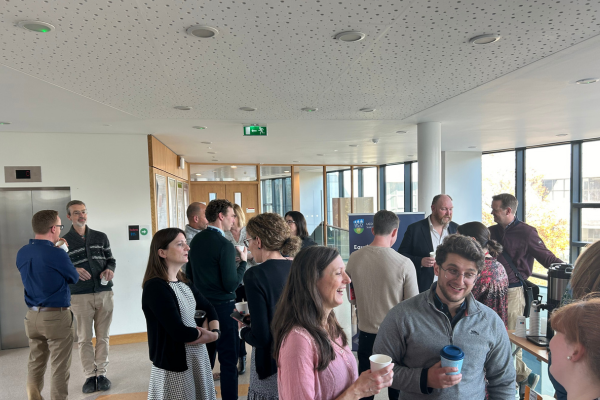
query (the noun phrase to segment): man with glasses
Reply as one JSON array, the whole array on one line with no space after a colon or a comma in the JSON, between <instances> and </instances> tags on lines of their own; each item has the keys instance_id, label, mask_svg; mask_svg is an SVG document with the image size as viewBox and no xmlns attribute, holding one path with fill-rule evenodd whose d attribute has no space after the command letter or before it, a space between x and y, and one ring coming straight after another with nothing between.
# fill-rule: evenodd
<instances>
[{"instance_id":1,"label":"man with glasses","mask_svg":"<svg viewBox=\"0 0 600 400\"><path fill-rule=\"evenodd\" d=\"M63 226L56 210L44 210L36 213L32 219L32 226L36 237L18 251L16 262L24 286L25 302L29 308L24 321L30 349L27 380L27 395L30 400L42 400L41 393L44 383L44 375L49 358L52 366L50 398L58 400L68 399L68 383L70 375L69 371L73 344L73 315L70 309L70 291L68 285L78 282L79 276L66 252L54 244L60 240L60 233Z\"/></svg>"},{"instance_id":2,"label":"man with glasses","mask_svg":"<svg viewBox=\"0 0 600 400\"><path fill-rule=\"evenodd\" d=\"M387 354L395 364L392 388L400 390L400 398L457 400L486 398L486 388L490 400L505 399L515 399L515 371L511 355L509 339L503 322L493 310L475 300L470 293L484 264L484 253L480 245L469 237L455 234L448 236L437 249L434 268L438 281L433 283L429 290L400 303L389 312L380 327L373 349L374 354ZM447 345L457 346L465 353L461 371L454 367L441 367L440 351Z\"/></svg>"},{"instance_id":3,"label":"man with glasses","mask_svg":"<svg viewBox=\"0 0 600 400\"><path fill-rule=\"evenodd\" d=\"M224 232L230 230L235 221L235 215L232 204L227 200L218 199L210 202L206 207L205 214L208 221L207 228L196 235L190 244L189 259L186 275L204 296L209 300L216 310L220 324L219 339L215 342L207 344L207 348L212 367L214 367L216 353L218 353L220 368L221 391L223 400L238 400L238 372L239 342L237 321L230 317L235 307L235 292L241 282L246 269L247 261L247 252L246 248L239 252L240 262L236 267L236 250L231 242L225 238Z\"/></svg>"},{"instance_id":4,"label":"man with glasses","mask_svg":"<svg viewBox=\"0 0 600 400\"><path fill-rule=\"evenodd\" d=\"M85 381L82 388L83 393L90 393L109 390L112 382L106 377L108 364L109 340L109 333L114 307L112 287L116 262L113 256L107 235L102 232L90 229L87 225L87 211L86 206L82 201L72 200L66 206L67 218L73 222L70 230L63 238L69 242L69 256L79 275L79 282L70 286L72 309L77 321L77 333L80 355ZM96 336L96 344L95 349L92 341L94 331Z\"/></svg>"}]
</instances>

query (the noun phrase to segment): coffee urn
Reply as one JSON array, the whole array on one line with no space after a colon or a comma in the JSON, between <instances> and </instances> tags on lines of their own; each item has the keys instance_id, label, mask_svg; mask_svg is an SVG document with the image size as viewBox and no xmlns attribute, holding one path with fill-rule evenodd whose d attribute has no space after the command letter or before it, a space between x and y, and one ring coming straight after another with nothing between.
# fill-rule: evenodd
<instances>
[{"instance_id":1,"label":"coffee urn","mask_svg":"<svg viewBox=\"0 0 600 400\"><path fill-rule=\"evenodd\" d=\"M547 303L540 305L540 308L548 310L548 314L546 336L548 342L552 339L554 332L551 327L551 315L553 311L561 305L561 301L571 277L573 270L573 266L570 264L552 264L548 271Z\"/></svg>"}]
</instances>

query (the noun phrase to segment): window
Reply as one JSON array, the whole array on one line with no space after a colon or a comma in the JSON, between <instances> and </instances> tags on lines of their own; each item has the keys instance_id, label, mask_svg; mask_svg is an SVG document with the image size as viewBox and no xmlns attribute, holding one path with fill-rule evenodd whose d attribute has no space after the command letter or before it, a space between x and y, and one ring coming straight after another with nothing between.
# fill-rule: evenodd
<instances>
[{"instance_id":1,"label":"window","mask_svg":"<svg viewBox=\"0 0 600 400\"><path fill-rule=\"evenodd\" d=\"M355 167L353 170L353 193L354 213L373 213L377 212L378 208L377 177L377 167Z\"/></svg>"},{"instance_id":2,"label":"window","mask_svg":"<svg viewBox=\"0 0 600 400\"><path fill-rule=\"evenodd\" d=\"M536 228L545 245L559 258L563 260L569 260L569 254L570 242L569 238L570 202L571 145L561 145L526 150L525 158L526 162L525 210L525 221L530 225ZM534 272L546 275L548 271L536 261L534 265Z\"/></svg>"},{"instance_id":3,"label":"window","mask_svg":"<svg viewBox=\"0 0 600 400\"><path fill-rule=\"evenodd\" d=\"M600 141L596 141L592 142L586 142L582 144L582 203L600 203L600 162L598 162L597 156L600 151Z\"/></svg>"},{"instance_id":4,"label":"window","mask_svg":"<svg viewBox=\"0 0 600 400\"><path fill-rule=\"evenodd\" d=\"M292 209L291 167L285 166L260 166L261 184L262 212L268 212L277 213L283 216Z\"/></svg>"},{"instance_id":5,"label":"window","mask_svg":"<svg viewBox=\"0 0 600 400\"><path fill-rule=\"evenodd\" d=\"M350 173L350 167L326 166L327 176L327 185L328 225L334 226L340 228L348 229L348 213L350 213L350 192L351 188Z\"/></svg>"},{"instance_id":6,"label":"window","mask_svg":"<svg viewBox=\"0 0 600 400\"><path fill-rule=\"evenodd\" d=\"M386 209L393 212L404 212L404 169L404 164L397 165L385 166L385 177Z\"/></svg>"},{"instance_id":7,"label":"window","mask_svg":"<svg viewBox=\"0 0 600 400\"><path fill-rule=\"evenodd\" d=\"M418 164L419 163L415 162L411 164L412 196L412 212L417 212L418 210ZM427 215L427 210L421 210L426 212Z\"/></svg>"},{"instance_id":8,"label":"window","mask_svg":"<svg viewBox=\"0 0 600 400\"><path fill-rule=\"evenodd\" d=\"M491 210L492 196L503 193L509 193L515 196L515 176L516 164L514 151L488 154L482 155L482 223L488 226L494 225L495 223L491 214Z\"/></svg>"}]
</instances>

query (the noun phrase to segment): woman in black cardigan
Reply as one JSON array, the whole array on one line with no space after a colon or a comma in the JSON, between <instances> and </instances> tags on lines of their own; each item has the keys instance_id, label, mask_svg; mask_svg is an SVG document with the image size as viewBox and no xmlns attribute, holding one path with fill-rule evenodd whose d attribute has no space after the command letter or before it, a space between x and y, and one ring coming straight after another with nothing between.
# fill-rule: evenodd
<instances>
[{"instance_id":1,"label":"woman in black cardigan","mask_svg":"<svg viewBox=\"0 0 600 400\"><path fill-rule=\"evenodd\" d=\"M260 264L247 271L244 276L244 281L251 322L251 327L244 327L239 323L239 337L253 347L251 365L251 370L248 400L278 400L277 379L277 367L271 352L273 339L270 330L270 326L277 303L288 277L292 261L282 255L294 256L301 248L301 240L296 237L291 237L290 229L284 219L276 213L263 213L251 219L246 228L247 236L246 245Z\"/></svg>"},{"instance_id":2,"label":"woman in black cardigan","mask_svg":"<svg viewBox=\"0 0 600 400\"><path fill-rule=\"evenodd\" d=\"M198 291L193 285L189 285L181 266L187 263L189 250L184 231L176 228L167 228L157 232L152 239L148 263L143 283L142 306L146 318L150 359L153 363L147 399L191 399L216 400L210 364L205 344L216 341L220 334L216 312L210 303ZM206 311L207 317L202 327L198 327L194 318L196 309Z\"/></svg>"}]
</instances>

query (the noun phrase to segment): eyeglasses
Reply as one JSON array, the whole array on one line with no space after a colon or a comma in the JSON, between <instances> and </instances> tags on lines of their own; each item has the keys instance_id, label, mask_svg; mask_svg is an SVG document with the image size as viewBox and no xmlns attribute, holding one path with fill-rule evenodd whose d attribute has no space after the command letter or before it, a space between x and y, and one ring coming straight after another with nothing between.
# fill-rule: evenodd
<instances>
[{"instance_id":1,"label":"eyeglasses","mask_svg":"<svg viewBox=\"0 0 600 400\"><path fill-rule=\"evenodd\" d=\"M59 228L61 231L64 227L64 225L54 225L52 226L59 227Z\"/></svg>"},{"instance_id":2,"label":"eyeglasses","mask_svg":"<svg viewBox=\"0 0 600 400\"><path fill-rule=\"evenodd\" d=\"M87 215L87 210L82 210L84 211L79 212L81 211L76 211L72 212L72 215L78 216L83 215Z\"/></svg>"},{"instance_id":3,"label":"eyeglasses","mask_svg":"<svg viewBox=\"0 0 600 400\"><path fill-rule=\"evenodd\" d=\"M449 280L455 279L461 276L463 276L464 281L467 283L473 283L476 278L477 278L479 274L477 273L468 272L464 273L460 273L458 270L453 268L445 269L441 266L438 266L444 271L444 275L446 279L451 279Z\"/></svg>"},{"instance_id":4,"label":"eyeglasses","mask_svg":"<svg viewBox=\"0 0 600 400\"><path fill-rule=\"evenodd\" d=\"M293 220L286 220L286 222L288 225L295 224L295 221Z\"/></svg>"},{"instance_id":5,"label":"eyeglasses","mask_svg":"<svg viewBox=\"0 0 600 400\"><path fill-rule=\"evenodd\" d=\"M250 240L256 240L256 238L252 238L248 239L244 239L243 242L246 247L249 248Z\"/></svg>"}]
</instances>

